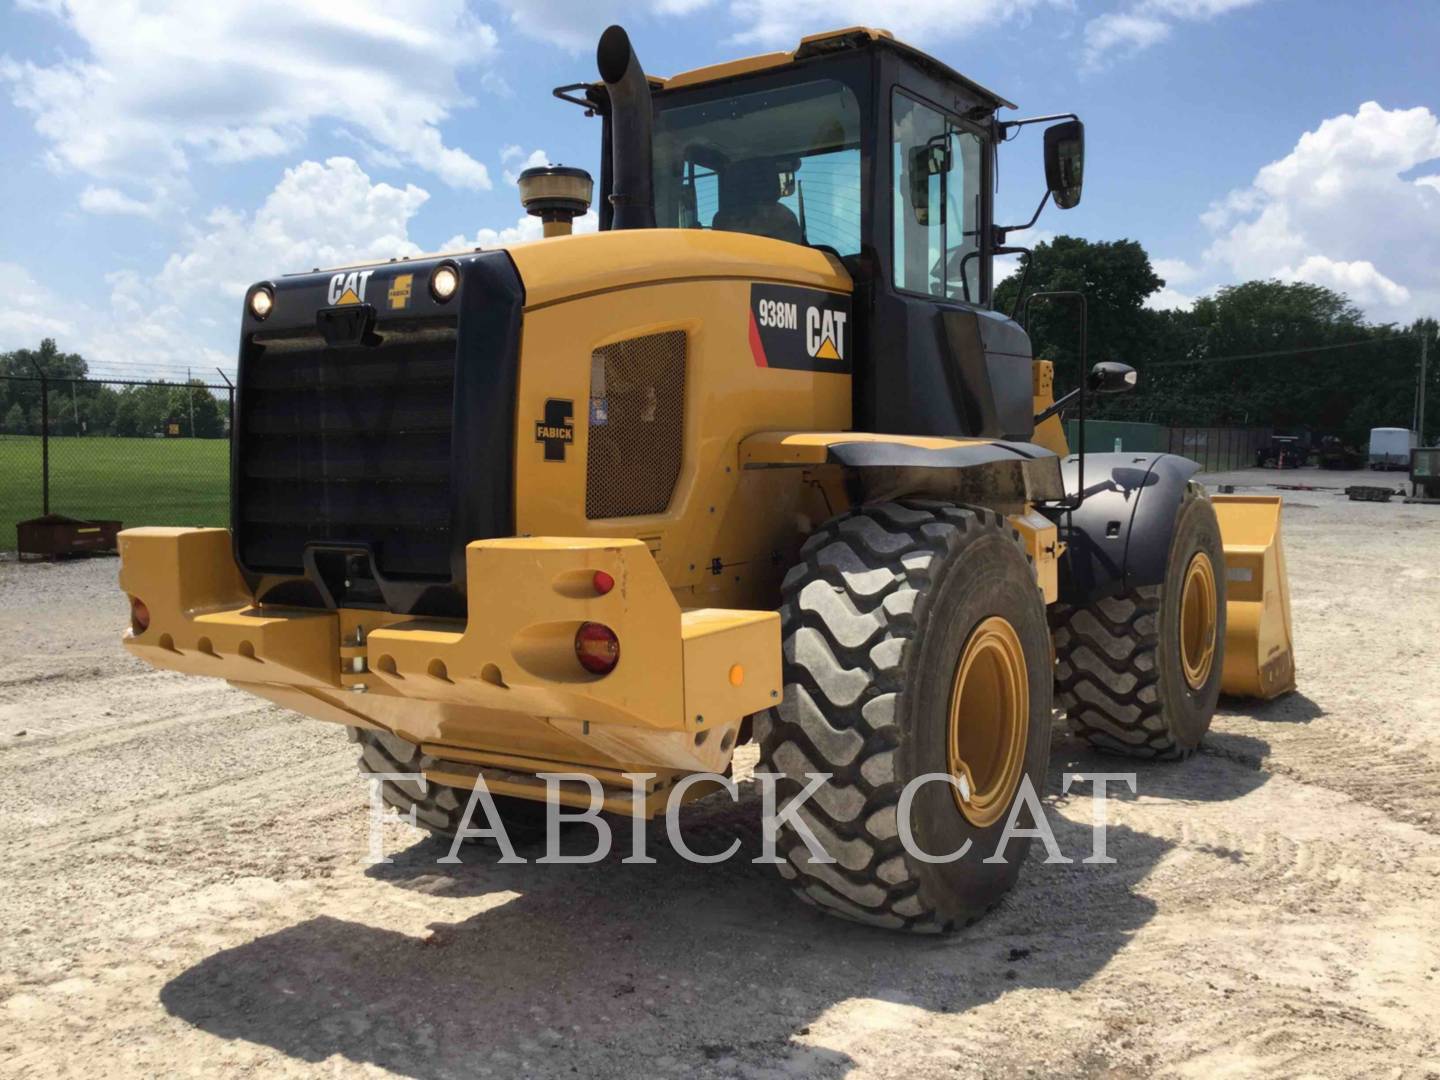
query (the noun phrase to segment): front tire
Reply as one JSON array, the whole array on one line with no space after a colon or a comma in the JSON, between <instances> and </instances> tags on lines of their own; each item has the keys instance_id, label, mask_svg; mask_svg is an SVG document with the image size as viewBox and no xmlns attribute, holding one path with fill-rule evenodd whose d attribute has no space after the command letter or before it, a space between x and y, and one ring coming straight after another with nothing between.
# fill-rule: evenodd
<instances>
[{"instance_id":1,"label":"front tire","mask_svg":"<svg viewBox=\"0 0 1440 1080\"><path fill-rule=\"evenodd\" d=\"M1051 613L1057 659L1056 703L1066 710L1077 734L1099 749L1124 756L1180 761L1195 751L1210 726L1220 691L1225 633L1225 566L1222 540L1214 508L1197 485L1190 484L1180 506L1162 585L1138 587L1084 606L1056 604Z\"/></svg>"},{"instance_id":2,"label":"front tire","mask_svg":"<svg viewBox=\"0 0 1440 1080\"><path fill-rule=\"evenodd\" d=\"M776 800L785 801L801 790L813 771L832 776L798 811L834 863L813 862L803 841L788 825L781 829L776 851L786 859L779 868L801 898L832 914L884 927L925 932L950 931L972 922L999 901L1015 882L1030 841L1016 838L996 864L982 861L994 853L1023 783L1042 791L1049 757L1053 680L1043 598L1017 535L997 512L910 500L863 507L832 520L810 537L781 588L785 696L782 705L757 718L762 768L778 774ZM965 775L970 797L961 799L950 784L932 780L916 789L908 820L917 847L934 857L971 845L965 857L950 863L926 863L906 851L899 836L898 806L907 784L927 774Z\"/></svg>"}]
</instances>

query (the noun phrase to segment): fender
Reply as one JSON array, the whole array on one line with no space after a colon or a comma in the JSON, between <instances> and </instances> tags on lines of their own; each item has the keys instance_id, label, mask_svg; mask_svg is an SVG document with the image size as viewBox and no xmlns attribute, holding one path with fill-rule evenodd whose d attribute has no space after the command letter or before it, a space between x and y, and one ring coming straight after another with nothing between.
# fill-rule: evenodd
<instances>
[{"instance_id":1,"label":"fender","mask_svg":"<svg viewBox=\"0 0 1440 1080\"><path fill-rule=\"evenodd\" d=\"M1172 454L1119 454L1085 454L1085 499L1076 511L1041 509L1058 527L1067 548L1060 560L1059 599L1067 604L1085 604L1139 587L1163 583L1177 515L1191 477L1201 468L1197 462ZM1061 462L1066 494L1076 494L1079 458L1073 454Z\"/></svg>"},{"instance_id":2,"label":"fender","mask_svg":"<svg viewBox=\"0 0 1440 1080\"><path fill-rule=\"evenodd\" d=\"M840 431L756 432L740 442L739 463L744 469L831 465L840 467L856 479L856 501L919 495L963 501L1039 502L1059 499L1063 492L1059 458L1049 449L1027 442L940 436L892 435Z\"/></svg>"}]
</instances>

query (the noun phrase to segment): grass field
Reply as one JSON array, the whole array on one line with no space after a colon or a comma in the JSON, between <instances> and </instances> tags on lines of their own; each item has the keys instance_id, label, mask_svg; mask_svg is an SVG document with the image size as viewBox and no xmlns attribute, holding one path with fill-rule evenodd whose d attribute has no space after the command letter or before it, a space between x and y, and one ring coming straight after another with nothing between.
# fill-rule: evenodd
<instances>
[{"instance_id":1,"label":"grass field","mask_svg":"<svg viewBox=\"0 0 1440 1080\"><path fill-rule=\"evenodd\" d=\"M79 518L119 519L126 525L226 525L229 518L229 442L224 439L176 439L52 436L50 440L50 511ZM14 551L16 544L15 522L42 514L41 443L39 436L0 436L0 551Z\"/></svg>"}]
</instances>

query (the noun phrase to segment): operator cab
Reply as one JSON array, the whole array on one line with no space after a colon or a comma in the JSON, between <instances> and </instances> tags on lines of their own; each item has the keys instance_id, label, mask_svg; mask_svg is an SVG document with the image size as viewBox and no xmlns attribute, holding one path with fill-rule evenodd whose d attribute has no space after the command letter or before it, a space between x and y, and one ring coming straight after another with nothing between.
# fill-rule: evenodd
<instances>
[{"instance_id":1,"label":"operator cab","mask_svg":"<svg viewBox=\"0 0 1440 1080\"><path fill-rule=\"evenodd\" d=\"M605 122L599 205L601 229L643 227L731 231L824 249L841 259L853 278L856 351L854 423L857 429L902 434L959 434L1024 441L1034 434L1031 357L1028 338L1013 321L991 311L994 257L1004 241L992 218L996 147L1010 127L997 121L997 111L1014 105L882 30L855 28L807 36L794 51L767 54L660 79L643 75L622 31L613 27L601 41L598 57L605 82L561 87L556 93L601 115ZM1074 186L1056 205L1072 205L1079 199L1079 156L1073 148L1067 176ZM1052 142L1047 131L1047 175Z\"/></svg>"}]
</instances>

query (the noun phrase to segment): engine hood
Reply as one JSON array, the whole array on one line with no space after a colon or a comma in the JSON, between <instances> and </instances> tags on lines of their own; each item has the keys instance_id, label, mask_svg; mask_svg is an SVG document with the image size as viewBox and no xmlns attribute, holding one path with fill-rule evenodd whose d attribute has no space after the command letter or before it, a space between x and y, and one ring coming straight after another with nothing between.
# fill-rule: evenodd
<instances>
[{"instance_id":1,"label":"engine hood","mask_svg":"<svg viewBox=\"0 0 1440 1080\"><path fill-rule=\"evenodd\" d=\"M526 310L601 292L666 282L723 279L771 281L849 293L853 282L839 259L818 249L740 233L691 229L641 229L570 235L512 245L507 248L524 284Z\"/></svg>"}]
</instances>

